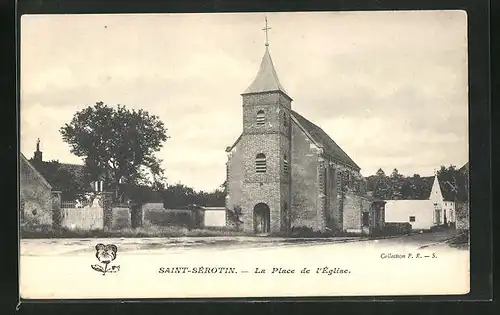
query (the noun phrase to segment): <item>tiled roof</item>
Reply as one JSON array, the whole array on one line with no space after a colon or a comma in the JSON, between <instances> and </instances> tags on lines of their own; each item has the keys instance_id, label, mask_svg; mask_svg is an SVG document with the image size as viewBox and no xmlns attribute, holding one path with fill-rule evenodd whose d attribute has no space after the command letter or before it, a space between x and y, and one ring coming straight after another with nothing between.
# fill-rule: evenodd
<instances>
[{"instance_id":1,"label":"tiled roof","mask_svg":"<svg viewBox=\"0 0 500 315\"><path fill-rule=\"evenodd\" d=\"M468 172L469 170L469 162L468 162L462 166L459 170L460 171L464 173Z\"/></svg>"},{"instance_id":2,"label":"tiled roof","mask_svg":"<svg viewBox=\"0 0 500 315\"><path fill-rule=\"evenodd\" d=\"M54 172L54 168L48 165L52 162L31 160L32 165L36 168L39 173L50 183L53 189L59 190L63 190L67 183L61 182L53 182L54 176L48 172ZM59 167L57 172L66 172L75 180L82 180L85 175L85 165L71 164L57 162ZM60 177L58 179L60 180L66 177Z\"/></svg>"},{"instance_id":3,"label":"tiled roof","mask_svg":"<svg viewBox=\"0 0 500 315\"><path fill-rule=\"evenodd\" d=\"M71 173L79 176L83 176L85 172L85 167L84 165L72 164L60 163L61 170L62 169L63 169Z\"/></svg>"},{"instance_id":4,"label":"tiled roof","mask_svg":"<svg viewBox=\"0 0 500 315\"><path fill-rule=\"evenodd\" d=\"M23 163L33 170L33 171L46 186L50 189L52 189L52 186L40 172L34 166L24 155L25 154L20 153L20 162ZM20 167L22 167L21 164Z\"/></svg>"},{"instance_id":5,"label":"tiled roof","mask_svg":"<svg viewBox=\"0 0 500 315\"><path fill-rule=\"evenodd\" d=\"M280 83L275 69L267 46L258 72L258 73L253 82L245 91L243 94L258 93L265 92L278 91L282 92L288 96L286 91Z\"/></svg>"},{"instance_id":6,"label":"tiled roof","mask_svg":"<svg viewBox=\"0 0 500 315\"><path fill-rule=\"evenodd\" d=\"M446 201L453 201L455 198L455 193L450 185L443 181L444 180L439 179L438 175L438 180L443 198ZM425 190L423 196L425 196L425 199L429 199L432 189L434 178L434 176L429 176L425 177L421 177L422 179L425 183L424 188L425 186Z\"/></svg>"},{"instance_id":7,"label":"tiled roof","mask_svg":"<svg viewBox=\"0 0 500 315\"><path fill-rule=\"evenodd\" d=\"M454 201L455 199L456 193L451 186L447 183L441 180L439 180L439 182L440 186L444 201Z\"/></svg>"},{"instance_id":8,"label":"tiled roof","mask_svg":"<svg viewBox=\"0 0 500 315\"><path fill-rule=\"evenodd\" d=\"M360 171L360 167L339 147L331 137L327 134L318 126L308 120L296 112L291 110L292 115L305 130L313 139L314 141L319 143L325 150L325 154L337 161L352 167Z\"/></svg>"},{"instance_id":9,"label":"tiled roof","mask_svg":"<svg viewBox=\"0 0 500 315\"><path fill-rule=\"evenodd\" d=\"M422 197L423 195L423 200L425 200L429 199L432 191L432 188L434 180L434 176L427 176L423 177L420 177L423 183L422 190L423 188Z\"/></svg>"}]
</instances>

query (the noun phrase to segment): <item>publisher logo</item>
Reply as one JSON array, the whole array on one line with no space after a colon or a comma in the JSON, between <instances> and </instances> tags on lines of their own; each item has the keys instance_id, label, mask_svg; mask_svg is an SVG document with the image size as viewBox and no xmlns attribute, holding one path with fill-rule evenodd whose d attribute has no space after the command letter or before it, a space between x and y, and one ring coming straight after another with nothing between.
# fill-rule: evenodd
<instances>
[{"instance_id":1,"label":"publisher logo","mask_svg":"<svg viewBox=\"0 0 500 315\"><path fill-rule=\"evenodd\" d=\"M96 252L96 257L100 264L91 265L92 269L105 275L107 273L117 273L120 269L120 265L110 265L110 263L116 259L117 255L117 245L111 244L105 245L100 243L95 246Z\"/></svg>"}]
</instances>

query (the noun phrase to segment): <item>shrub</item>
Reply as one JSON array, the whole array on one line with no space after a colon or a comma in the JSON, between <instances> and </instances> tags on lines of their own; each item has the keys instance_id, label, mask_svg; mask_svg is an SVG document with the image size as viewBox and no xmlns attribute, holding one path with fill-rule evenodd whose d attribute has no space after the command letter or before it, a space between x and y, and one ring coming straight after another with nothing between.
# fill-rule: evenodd
<instances>
[{"instance_id":1,"label":"shrub","mask_svg":"<svg viewBox=\"0 0 500 315\"><path fill-rule=\"evenodd\" d=\"M227 216L229 225L235 228L236 230L240 230L243 223L241 219L242 214L242 210L240 206L235 206L233 210L229 209L227 209Z\"/></svg>"}]
</instances>

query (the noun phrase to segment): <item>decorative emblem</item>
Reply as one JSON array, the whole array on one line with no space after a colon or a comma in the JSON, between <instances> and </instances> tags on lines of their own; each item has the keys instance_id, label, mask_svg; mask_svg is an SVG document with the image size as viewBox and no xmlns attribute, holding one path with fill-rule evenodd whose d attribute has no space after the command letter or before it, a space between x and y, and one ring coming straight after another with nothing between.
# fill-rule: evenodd
<instances>
[{"instance_id":1,"label":"decorative emblem","mask_svg":"<svg viewBox=\"0 0 500 315\"><path fill-rule=\"evenodd\" d=\"M96 252L96 257L100 264L95 264L90 266L96 271L101 272L103 276L107 273L117 273L120 269L119 265L108 266L112 261L116 259L117 253L117 246L113 244L104 245L100 243L95 246Z\"/></svg>"}]
</instances>

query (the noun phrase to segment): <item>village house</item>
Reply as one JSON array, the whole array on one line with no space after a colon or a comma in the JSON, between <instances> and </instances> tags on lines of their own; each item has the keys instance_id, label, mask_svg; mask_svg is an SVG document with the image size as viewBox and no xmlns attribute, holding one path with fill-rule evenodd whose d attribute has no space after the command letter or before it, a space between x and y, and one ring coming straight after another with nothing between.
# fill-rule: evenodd
<instances>
[{"instance_id":1,"label":"village house","mask_svg":"<svg viewBox=\"0 0 500 315\"><path fill-rule=\"evenodd\" d=\"M19 208L21 221L33 219L43 225L52 225L52 186L34 166L30 162L22 153L20 153L19 166L20 201L20 206Z\"/></svg>"},{"instance_id":2,"label":"village house","mask_svg":"<svg viewBox=\"0 0 500 315\"><path fill-rule=\"evenodd\" d=\"M242 94L243 131L234 144L227 148L227 186L226 207L231 210L241 209L244 231L260 234L290 231L295 228L306 228L316 231L346 231L358 233L370 233L383 227L384 209L384 202L366 195L365 188L365 180L360 173L360 167L319 127L292 109L292 99L280 83L270 55L267 42L258 74L254 81Z\"/></svg>"},{"instance_id":3,"label":"village house","mask_svg":"<svg viewBox=\"0 0 500 315\"><path fill-rule=\"evenodd\" d=\"M24 154L20 153L20 162L19 166L20 176L20 215L21 219L26 219L31 218L40 224L49 225L53 224L53 198L60 198L64 190L72 185L83 184L83 179L85 175L84 166L80 165L61 163L56 163L43 161L43 154L40 148L40 140L38 139L36 145L36 149L32 158L28 160Z\"/></svg>"},{"instance_id":4,"label":"village house","mask_svg":"<svg viewBox=\"0 0 500 315\"><path fill-rule=\"evenodd\" d=\"M465 230L469 228L469 217L470 213L469 198L469 162L465 163L459 170L464 176L462 182L458 184L464 186L465 196L456 202L456 228L458 229Z\"/></svg>"},{"instance_id":5,"label":"village house","mask_svg":"<svg viewBox=\"0 0 500 315\"><path fill-rule=\"evenodd\" d=\"M43 161L43 153L40 149L40 139L37 139L36 146L36 150L34 151L33 156L29 161L37 170L51 185L53 190L59 191L63 194L63 198L68 198L72 199L74 195L69 193L76 190L83 190L84 186L88 190L91 188L90 183L86 177L85 165L77 164L62 163L58 161Z\"/></svg>"},{"instance_id":6,"label":"village house","mask_svg":"<svg viewBox=\"0 0 500 315\"><path fill-rule=\"evenodd\" d=\"M416 200L386 200L385 213L385 223L410 223L413 230L430 230L432 227L445 225L446 226L455 226L456 220L455 206L456 206L454 191L448 187L448 183L439 180L438 176L422 178L423 180L432 181L432 185L427 185L428 189L424 194L424 199Z\"/></svg>"}]
</instances>

